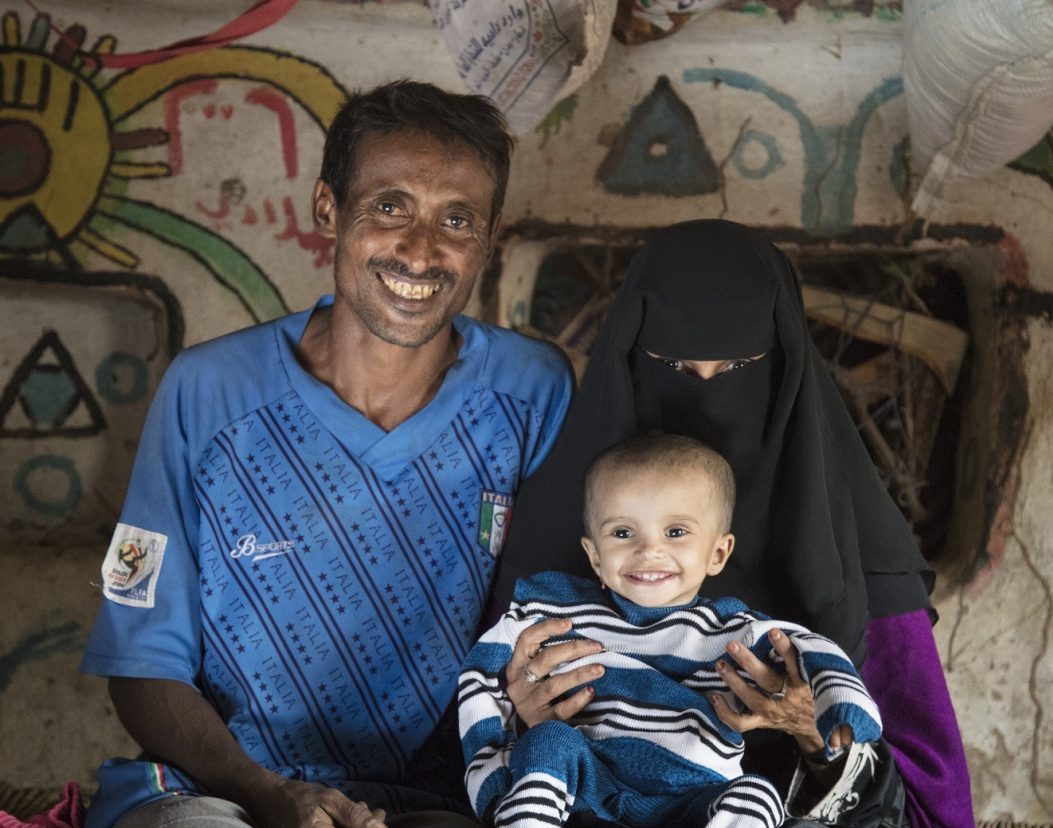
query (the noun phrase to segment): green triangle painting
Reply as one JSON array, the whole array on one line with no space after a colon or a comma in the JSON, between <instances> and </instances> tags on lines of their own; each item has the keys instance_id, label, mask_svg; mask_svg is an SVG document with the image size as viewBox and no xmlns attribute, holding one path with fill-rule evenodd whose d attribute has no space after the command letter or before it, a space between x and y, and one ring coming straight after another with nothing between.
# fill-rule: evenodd
<instances>
[{"instance_id":1,"label":"green triangle painting","mask_svg":"<svg viewBox=\"0 0 1053 828\"><path fill-rule=\"evenodd\" d=\"M677 96L667 77L661 75L652 91L635 109L597 171L596 177L610 193L628 195L653 194L671 196L683 196L717 192L720 187L719 171L700 134L697 122L689 107Z\"/></svg>"},{"instance_id":2,"label":"green triangle painting","mask_svg":"<svg viewBox=\"0 0 1053 828\"><path fill-rule=\"evenodd\" d=\"M105 421L98 403L76 367L70 354L54 331L45 331L17 366L0 396L0 437L18 437L27 438L57 436L77 437L94 435L106 427Z\"/></svg>"}]
</instances>

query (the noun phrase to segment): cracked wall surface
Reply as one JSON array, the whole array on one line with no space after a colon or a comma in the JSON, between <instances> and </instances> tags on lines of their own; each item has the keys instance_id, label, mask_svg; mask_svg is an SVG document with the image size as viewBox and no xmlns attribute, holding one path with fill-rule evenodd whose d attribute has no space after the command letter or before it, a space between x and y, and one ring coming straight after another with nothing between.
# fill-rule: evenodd
<instances>
[{"instance_id":1,"label":"cracked wall surface","mask_svg":"<svg viewBox=\"0 0 1053 828\"><path fill-rule=\"evenodd\" d=\"M1053 468L1047 460L1053 453L1053 406L1048 367L1053 356L1053 330L1046 322L1034 322L1030 329L1029 380L1032 398L1026 443L1020 468L1020 498L1011 521L1011 532L1002 561L996 571L983 573L974 584L945 599L938 607L942 618L936 630L945 670L965 737L975 804L984 819L1048 820L1053 812L1053 657L1053 541L1050 534L1049 505L1053 497Z\"/></svg>"}]
</instances>

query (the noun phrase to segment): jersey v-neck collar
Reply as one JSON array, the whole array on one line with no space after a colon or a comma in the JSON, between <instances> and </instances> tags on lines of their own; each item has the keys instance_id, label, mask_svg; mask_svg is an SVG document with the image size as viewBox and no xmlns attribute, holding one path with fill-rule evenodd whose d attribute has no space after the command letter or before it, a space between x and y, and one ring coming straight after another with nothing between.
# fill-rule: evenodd
<instances>
[{"instance_id":1,"label":"jersey v-neck collar","mask_svg":"<svg viewBox=\"0 0 1053 828\"><path fill-rule=\"evenodd\" d=\"M333 305L333 295L325 295L310 309L287 316L278 322L276 337L280 357L291 387L319 420L348 451L367 464L384 480L393 480L408 465L415 461L450 423L476 384L484 365L487 351L487 338L481 326L469 317L456 316L453 323L463 340L455 362L449 367L437 393L427 405L390 431L385 431L343 400L328 386L306 371L295 355L308 321L316 310Z\"/></svg>"}]
</instances>

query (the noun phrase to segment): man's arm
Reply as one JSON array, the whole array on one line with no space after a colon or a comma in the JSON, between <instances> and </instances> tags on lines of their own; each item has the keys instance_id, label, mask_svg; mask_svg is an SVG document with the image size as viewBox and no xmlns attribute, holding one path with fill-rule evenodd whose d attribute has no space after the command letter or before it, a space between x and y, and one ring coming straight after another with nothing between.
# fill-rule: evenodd
<instances>
[{"instance_id":1,"label":"man's arm","mask_svg":"<svg viewBox=\"0 0 1053 828\"><path fill-rule=\"evenodd\" d=\"M385 817L383 810L371 812L365 804L352 801L335 789L283 777L262 767L247 756L210 703L191 686L173 679L109 678L110 695L120 720L129 733L152 759L176 766L198 780L210 794L239 804L251 815L258 828L289 828L296 825L302 828L381 828Z\"/></svg>"}]
</instances>

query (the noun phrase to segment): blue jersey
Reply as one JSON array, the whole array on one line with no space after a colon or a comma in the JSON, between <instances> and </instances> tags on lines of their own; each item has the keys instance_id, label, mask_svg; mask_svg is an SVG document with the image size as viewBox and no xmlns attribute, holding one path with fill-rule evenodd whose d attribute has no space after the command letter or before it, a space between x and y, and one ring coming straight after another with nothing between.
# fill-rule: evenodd
<instances>
[{"instance_id":1,"label":"blue jersey","mask_svg":"<svg viewBox=\"0 0 1053 828\"><path fill-rule=\"evenodd\" d=\"M454 321L464 343L434 400L389 433L370 422L302 368L295 355L310 310L190 348L172 363L157 393L143 433L124 510L102 568L105 598L80 669L101 675L175 679L196 686L219 712L243 749L253 760L284 775L331 785L378 807L400 807L376 785L397 784L455 694L459 667L477 631L517 485L539 465L553 443L569 402L573 383L565 361L555 348L461 316ZM196 786L176 770L139 761L104 765L99 799L121 792L104 810L115 815L151 797Z\"/></svg>"}]
</instances>

